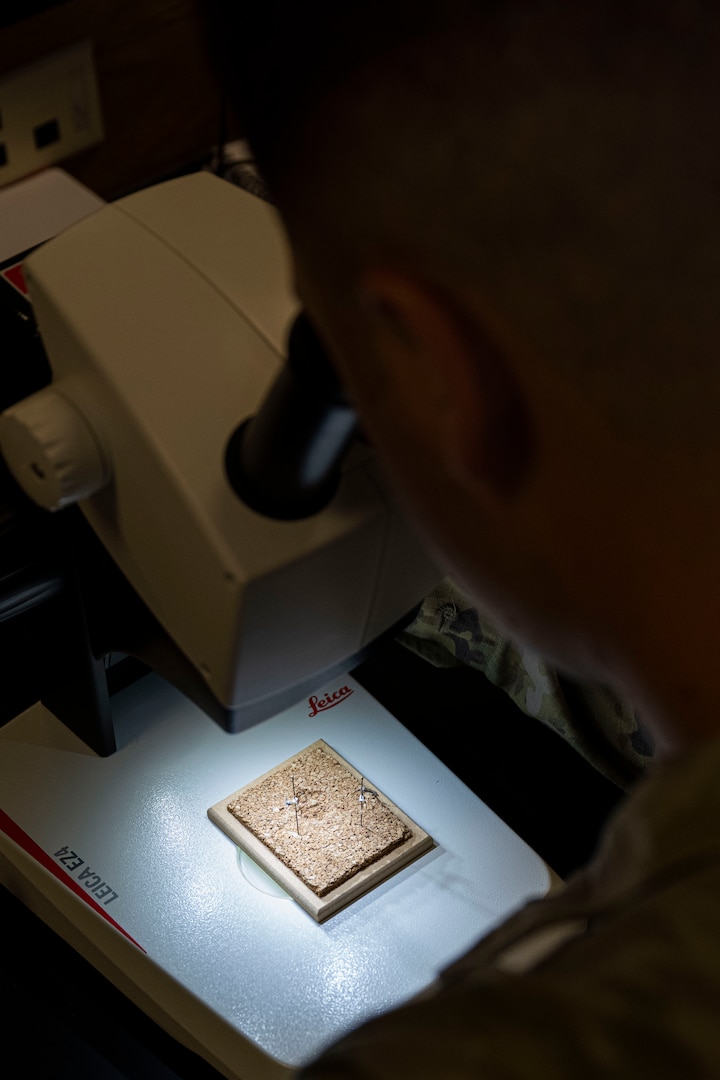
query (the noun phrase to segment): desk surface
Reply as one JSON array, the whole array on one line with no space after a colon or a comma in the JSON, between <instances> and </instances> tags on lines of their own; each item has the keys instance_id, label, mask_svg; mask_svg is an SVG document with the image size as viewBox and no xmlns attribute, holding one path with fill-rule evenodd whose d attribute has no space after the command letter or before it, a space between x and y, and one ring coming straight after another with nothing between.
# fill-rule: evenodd
<instances>
[{"instance_id":1,"label":"desk surface","mask_svg":"<svg viewBox=\"0 0 720 1080\"><path fill-rule=\"evenodd\" d=\"M0 263L54 236L62 230L104 205L103 200L73 179L61 169L49 169L0 190Z\"/></svg>"}]
</instances>

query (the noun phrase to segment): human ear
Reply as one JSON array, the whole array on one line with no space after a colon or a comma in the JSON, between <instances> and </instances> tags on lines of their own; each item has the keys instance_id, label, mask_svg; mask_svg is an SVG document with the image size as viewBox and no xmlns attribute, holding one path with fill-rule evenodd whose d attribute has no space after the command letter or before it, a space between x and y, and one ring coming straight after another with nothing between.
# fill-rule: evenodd
<instances>
[{"instance_id":1,"label":"human ear","mask_svg":"<svg viewBox=\"0 0 720 1080\"><path fill-rule=\"evenodd\" d=\"M403 394L403 411L415 426L430 425L436 434L436 450L449 477L460 486L504 498L513 494L523 483L532 464L534 444L531 416L513 360L490 336L479 319L450 296L401 272L384 270L368 273L363 283L363 296L373 329L375 349L397 383L396 393Z\"/></svg>"}]
</instances>

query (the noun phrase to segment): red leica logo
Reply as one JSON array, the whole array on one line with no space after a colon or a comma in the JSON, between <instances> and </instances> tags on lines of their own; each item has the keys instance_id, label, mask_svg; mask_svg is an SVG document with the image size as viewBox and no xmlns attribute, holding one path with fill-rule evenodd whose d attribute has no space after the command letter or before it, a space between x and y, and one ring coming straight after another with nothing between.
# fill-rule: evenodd
<instances>
[{"instance_id":1,"label":"red leica logo","mask_svg":"<svg viewBox=\"0 0 720 1080\"><path fill-rule=\"evenodd\" d=\"M344 686L324 697L311 696L308 700L310 708L309 717L314 717L320 712L331 708L340 703L354 692L348 686Z\"/></svg>"},{"instance_id":2,"label":"red leica logo","mask_svg":"<svg viewBox=\"0 0 720 1080\"><path fill-rule=\"evenodd\" d=\"M28 288L24 276L22 266L22 262L18 262L9 267L6 267L2 272L2 277L6 280L19 292L26 297L28 296Z\"/></svg>"}]
</instances>

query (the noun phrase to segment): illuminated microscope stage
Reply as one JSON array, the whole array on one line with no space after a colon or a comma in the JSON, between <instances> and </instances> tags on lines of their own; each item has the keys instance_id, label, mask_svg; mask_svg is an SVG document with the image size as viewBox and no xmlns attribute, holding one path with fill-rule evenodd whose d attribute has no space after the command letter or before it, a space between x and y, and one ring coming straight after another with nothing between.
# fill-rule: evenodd
<instances>
[{"instance_id":1,"label":"illuminated microscope stage","mask_svg":"<svg viewBox=\"0 0 720 1080\"><path fill-rule=\"evenodd\" d=\"M438 972L523 901L546 892L550 876L544 863L400 723L348 676L319 691L314 705L307 701L239 735L228 735L158 677L148 676L113 699L119 749L111 758L98 759L39 705L0 729L0 864L4 882L166 1029L229 1077L280 1079L360 1021L404 1001L430 984ZM436 846L321 925L239 857L237 847L207 816L208 807L318 739L324 739L432 836Z\"/></svg>"}]
</instances>

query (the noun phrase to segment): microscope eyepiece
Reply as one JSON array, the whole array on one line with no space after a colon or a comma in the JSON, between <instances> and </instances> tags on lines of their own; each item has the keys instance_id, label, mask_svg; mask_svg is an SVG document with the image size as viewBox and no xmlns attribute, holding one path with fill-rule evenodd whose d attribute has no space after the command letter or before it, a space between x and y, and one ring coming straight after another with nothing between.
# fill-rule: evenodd
<instances>
[{"instance_id":1,"label":"microscope eyepiece","mask_svg":"<svg viewBox=\"0 0 720 1080\"><path fill-rule=\"evenodd\" d=\"M257 414L246 420L234 431L227 444L225 459L226 474L233 489L246 504L263 515L281 520L297 520L316 514L332 500L340 480L342 459L355 434L356 417L344 394L335 370L317 334L305 313L301 312L294 321L289 334L286 362Z\"/></svg>"}]
</instances>

